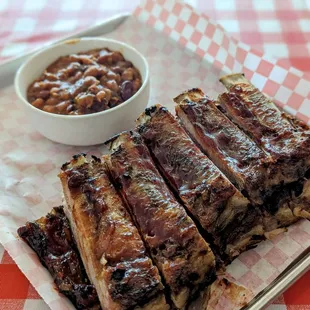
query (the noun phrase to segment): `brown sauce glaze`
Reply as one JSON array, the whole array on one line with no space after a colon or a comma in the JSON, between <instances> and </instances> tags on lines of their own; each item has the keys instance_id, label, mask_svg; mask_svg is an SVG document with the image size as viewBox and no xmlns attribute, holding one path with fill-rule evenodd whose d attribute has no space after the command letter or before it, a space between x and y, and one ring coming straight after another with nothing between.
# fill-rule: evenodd
<instances>
[{"instance_id":1,"label":"brown sauce glaze","mask_svg":"<svg viewBox=\"0 0 310 310\"><path fill-rule=\"evenodd\" d=\"M213 280L215 268L215 258L208 245L200 235L194 223L187 214L185 210L177 201L166 185L156 168L149 152L140 135L135 132L125 132L112 142L112 153L108 162L109 170L124 199L127 203L139 228L145 242L151 251L153 259L162 274L176 308L183 308L188 301L191 291L196 289L199 284L206 284Z\"/></svg>"},{"instance_id":2,"label":"brown sauce glaze","mask_svg":"<svg viewBox=\"0 0 310 310\"><path fill-rule=\"evenodd\" d=\"M222 107L230 118L240 127L259 145L270 154L275 159L284 160L289 157L293 160L308 157L307 149L310 145L310 132L308 127L304 125L301 131L300 122L293 122L293 117L287 117L285 113L281 112L267 97L256 88L249 84L239 84L230 88L229 92L221 94L219 98Z\"/></svg>"},{"instance_id":3,"label":"brown sauce glaze","mask_svg":"<svg viewBox=\"0 0 310 310\"><path fill-rule=\"evenodd\" d=\"M63 165L60 177L63 185L68 207L65 212L69 215L71 225L79 228L73 229L79 247L80 253L90 277L99 292L100 301L108 308L113 308L111 304L107 304L105 296L109 296L120 309L133 309L138 306L142 307L156 299L162 303L163 309L167 308L166 303L159 298L163 295L163 288L158 271L146 253L146 249L137 229L134 225L130 216L110 180L105 167L99 158L93 157L89 161L84 154L78 154L68 163ZM83 243L86 238L88 243Z\"/></svg>"},{"instance_id":4,"label":"brown sauce glaze","mask_svg":"<svg viewBox=\"0 0 310 310\"><path fill-rule=\"evenodd\" d=\"M28 243L31 248L37 253L42 263L49 271L52 275L55 283L60 292L67 296L78 309L90 309L95 310L100 309L100 306L96 290L89 280L82 264L79 253L74 242L69 223L65 215L62 207L55 207L47 216L33 222L29 222L24 226L18 229L19 236Z\"/></svg>"}]
</instances>

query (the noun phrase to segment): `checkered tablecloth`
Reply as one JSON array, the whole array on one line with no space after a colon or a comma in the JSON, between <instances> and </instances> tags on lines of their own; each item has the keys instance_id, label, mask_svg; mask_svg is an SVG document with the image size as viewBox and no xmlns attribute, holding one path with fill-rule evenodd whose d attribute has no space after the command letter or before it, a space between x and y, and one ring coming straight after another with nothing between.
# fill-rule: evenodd
<instances>
[{"instance_id":1,"label":"checkered tablecloth","mask_svg":"<svg viewBox=\"0 0 310 310\"><path fill-rule=\"evenodd\" d=\"M228 32L247 44L280 58L283 63L296 67L304 72L310 72L310 15L310 1L303 0L189 0L187 2L205 13L224 26ZM7 60L17 55L38 47L47 42L92 25L115 14L132 10L140 1L136 0L104 0L100 1L92 0L52 0L0 0L0 62ZM24 309L44 310L48 308L9 256L0 245L0 310L13 309L19 310ZM268 308L268 310L293 309L310 309L310 273L308 273Z\"/></svg>"}]
</instances>

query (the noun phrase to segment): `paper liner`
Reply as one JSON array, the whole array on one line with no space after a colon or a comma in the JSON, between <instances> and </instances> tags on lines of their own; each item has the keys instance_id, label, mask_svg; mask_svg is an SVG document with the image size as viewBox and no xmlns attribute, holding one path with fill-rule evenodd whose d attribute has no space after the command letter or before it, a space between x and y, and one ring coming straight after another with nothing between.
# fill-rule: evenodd
<instances>
[{"instance_id":1,"label":"paper liner","mask_svg":"<svg viewBox=\"0 0 310 310\"><path fill-rule=\"evenodd\" d=\"M218 78L224 74L242 71L255 85L274 98L281 107L308 123L310 118L309 92L310 84L308 76L293 68L285 68L275 60L258 52L228 36L221 26L214 24L203 14L199 14L186 4L169 1L146 1L116 30L107 36L122 40L134 46L146 56L150 64L152 89L150 104L161 103L173 111L172 98L188 88L199 87L210 96L215 96L224 89L218 82ZM46 269L42 266L34 252L22 241L18 239L16 230L28 220L34 220L48 212L54 206L61 204L61 188L57 176L60 166L74 154L84 152L99 155L104 151L102 147L72 147L54 143L41 136L30 125L18 103L12 86L0 91L0 174L0 241L48 305L54 310L74 309L69 301L54 289L53 281ZM282 234L272 241L264 241L255 249L245 252L227 268L228 274L255 294L264 288L310 244L310 222L303 220L289 228L288 233Z\"/></svg>"}]
</instances>

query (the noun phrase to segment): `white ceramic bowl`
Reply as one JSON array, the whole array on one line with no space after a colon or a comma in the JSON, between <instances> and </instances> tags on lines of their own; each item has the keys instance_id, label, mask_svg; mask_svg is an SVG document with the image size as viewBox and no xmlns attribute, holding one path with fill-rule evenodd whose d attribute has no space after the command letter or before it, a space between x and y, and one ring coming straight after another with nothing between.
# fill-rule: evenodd
<instances>
[{"instance_id":1,"label":"white ceramic bowl","mask_svg":"<svg viewBox=\"0 0 310 310\"><path fill-rule=\"evenodd\" d=\"M23 107L28 118L36 130L49 139L61 143L71 145L78 145L82 146L99 144L104 142L110 137L122 131L130 129L134 127L134 121L147 105L149 98L150 88L148 63L141 53L132 47L124 43L110 39L102 38L80 38L82 39L69 40L47 48L35 54L24 63L19 69L15 77L15 90L20 100L18 100ZM49 113L32 106L27 100L27 89L32 82L39 77L48 66L61 56L90 50L97 48L108 48L112 50L120 51L127 60L131 61L136 68L140 71L142 79L142 86L132 97L123 103L113 108L98 113L83 115L61 115Z\"/></svg>"}]
</instances>

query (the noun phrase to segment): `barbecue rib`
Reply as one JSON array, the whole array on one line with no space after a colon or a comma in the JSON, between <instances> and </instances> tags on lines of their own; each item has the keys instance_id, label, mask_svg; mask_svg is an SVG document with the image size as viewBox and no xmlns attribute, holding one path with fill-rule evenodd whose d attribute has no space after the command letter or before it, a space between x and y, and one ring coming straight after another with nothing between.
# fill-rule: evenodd
<instances>
[{"instance_id":1,"label":"barbecue rib","mask_svg":"<svg viewBox=\"0 0 310 310\"><path fill-rule=\"evenodd\" d=\"M37 254L41 262L50 272L59 291L69 298L77 309L90 309L95 310L100 309L97 293L94 287L89 281L74 242L69 224L62 207L55 207L48 215L33 222L27 222L26 225L18 229L18 234Z\"/></svg>"},{"instance_id":2,"label":"barbecue rib","mask_svg":"<svg viewBox=\"0 0 310 310\"><path fill-rule=\"evenodd\" d=\"M145 110L137 120L137 129L143 138L160 170L173 189L181 199L188 210L205 230L211 235L216 246L220 248L220 254L225 253L230 261L241 252L252 246L260 241L264 233L260 215L256 213L254 208L249 206L249 202L228 180L209 159L198 148L187 135L183 129L166 108L156 105Z\"/></svg>"},{"instance_id":3,"label":"barbecue rib","mask_svg":"<svg viewBox=\"0 0 310 310\"><path fill-rule=\"evenodd\" d=\"M76 155L70 162L63 165L62 171L59 175L62 184L66 202L65 212L69 220L83 262L88 275L97 290L102 309L168 309L163 292L163 286L157 269L152 263L151 259L147 256L145 247L139 234L115 189L109 180L101 160L95 157L88 161L84 155Z\"/></svg>"},{"instance_id":4,"label":"barbecue rib","mask_svg":"<svg viewBox=\"0 0 310 310\"><path fill-rule=\"evenodd\" d=\"M273 230L279 227L286 226L294 222L296 218L291 211L287 202L289 192L286 191L283 198L277 191L272 191L276 185L280 184L278 176L281 174L271 157L264 152L243 132L235 125L216 107L215 102L205 96L203 92L199 89L192 89L180 95L174 99L177 104L176 108L176 112L184 127L193 139L209 157L226 175L237 187L243 193L248 197L253 205L263 205L268 211L267 213L263 208L265 225L267 231ZM267 202L266 197L271 197Z\"/></svg>"},{"instance_id":5,"label":"barbecue rib","mask_svg":"<svg viewBox=\"0 0 310 310\"><path fill-rule=\"evenodd\" d=\"M303 177L306 170L310 168L310 155L309 151L310 145L310 130L306 125L300 126L301 122L297 121L299 125L296 128L297 120L295 122L293 117L279 110L274 103L256 88L245 78L243 74L232 74L219 79L230 90L224 93L219 96L219 102L228 117L250 136L257 144L270 154L272 158L282 164L283 176L286 178L285 183L296 181L299 177Z\"/></svg>"},{"instance_id":6,"label":"barbecue rib","mask_svg":"<svg viewBox=\"0 0 310 310\"><path fill-rule=\"evenodd\" d=\"M280 111L273 102L256 88L245 78L243 74L234 74L222 77L220 81L227 87L229 91L219 96L219 102L224 113L243 130L263 149L268 153L277 164L281 173L281 181L285 184L293 182L298 182L297 186L290 187L292 197L297 197L291 202L292 209L296 215L308 218L310 218L310 202L308 199L310 189L309 184L305 177L310 168L310 128L292 116ZM303 201L303 207L300 206L300 201Z\"/></svg>"},{"instance_id":7,"label":"barbecue rib","mask_svg":"<svg viewBox=\"0 0 310 310\"><path fill-rule=\"evenodd\" d=\"M161 272L171 296L174 305L179 309L183 309L198 288L213 281L215 272L215 258L208 245L200 235L194 223L186 213L184 208L177 202L156 169L149 152L138 132L130 132L122 133L111 141L111 155L105 159L112 177L123 198L127 203L143 238L151 253L154 261Z\"/></svg>"}]
</instances>

